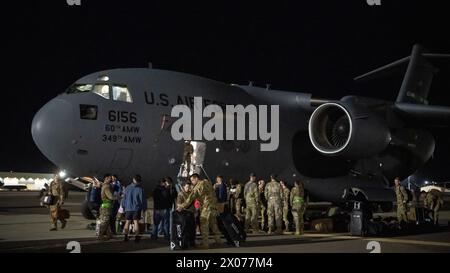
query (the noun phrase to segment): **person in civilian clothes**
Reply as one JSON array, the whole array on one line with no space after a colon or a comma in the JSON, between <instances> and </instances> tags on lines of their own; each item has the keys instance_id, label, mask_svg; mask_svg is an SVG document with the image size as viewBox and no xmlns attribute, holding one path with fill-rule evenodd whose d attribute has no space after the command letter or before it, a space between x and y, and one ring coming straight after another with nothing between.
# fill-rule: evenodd
<instances>
[{"instance_id":1,"label":"person in civilian clothes","mask_svg":"<svg viewBox=\"0 0 450 273\"><path fill-rule=\"evenodd\" d=\"M141 218L141 213L147 209L147 202L142 184L140 175L135 175L133 179L133 183L126 187L124 196L122 204L125 214L125 218L126 220L124 230L124 241L128 241L129 226L132 220L135 228L135 242L139 242L140 238L139 221Z\"/></svg>"}]
</instances>

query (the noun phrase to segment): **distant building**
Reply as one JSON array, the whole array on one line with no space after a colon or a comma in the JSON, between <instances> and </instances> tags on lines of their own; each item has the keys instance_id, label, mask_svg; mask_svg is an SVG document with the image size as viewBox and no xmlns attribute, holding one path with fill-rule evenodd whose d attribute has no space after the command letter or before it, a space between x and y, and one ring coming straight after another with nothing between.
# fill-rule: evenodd
<instances>
[{"instance_id":1,"label":"distant building","mask_svg":"<svg viewBox=\"0 0 450 273\"><path fill-rule=\"evenodd\" d=\"M29 190L40 190L44 188L46 183L48 186L53 179L54 174L48 173L31 173L9 172L0 172L0 184L2 189L6 189Z\"/></svg>"}]
</instances>

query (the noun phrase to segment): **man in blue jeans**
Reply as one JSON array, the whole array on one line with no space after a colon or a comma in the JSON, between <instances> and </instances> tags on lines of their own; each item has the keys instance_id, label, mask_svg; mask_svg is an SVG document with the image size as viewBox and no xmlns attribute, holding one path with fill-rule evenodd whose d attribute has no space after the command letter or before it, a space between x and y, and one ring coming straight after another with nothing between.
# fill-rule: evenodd
<instances>
[{"instance_id":1,"label":"man in blue jeans","mask_svg":"<svg viewBox=\"0 0 450 273\"><path fill-rule=\"evenodd\" d=\"M172 207L172 202L169 189L168 188L168 183L166 183L165 179L161 179L159 184L153 192L154 210L154 226L152 232L151 239L156 240L158 237L158 233L160 224L161 222L165 240L170 240L169 232L170 216L170 211Z\"/></svg>"},{"instance_id":2,"label":"man in blue jeans","mask_svg":"<svg viewBox=\"0 0 450 273\"><path fill-rule=\"evenodd\" d=\"M147 210L147 201L145 195L144 190L141 183L141 176L136 174L133 178L133 183L126 187L124 195L124 199L122 201L122 206L124 210L126 220L124 230L124 242L129 241L128 235L130 222L133 221L135 229L135 242L139 242L140 238L139 232L139 221L141 218L141 212Z\"/></svg>"}]
</instances>

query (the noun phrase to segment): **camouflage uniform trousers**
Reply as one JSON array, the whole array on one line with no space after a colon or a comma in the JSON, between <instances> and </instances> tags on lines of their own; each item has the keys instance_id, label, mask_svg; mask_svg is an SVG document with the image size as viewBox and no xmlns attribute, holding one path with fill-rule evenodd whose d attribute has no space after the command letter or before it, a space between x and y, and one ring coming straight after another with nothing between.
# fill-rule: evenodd
<instances>
[{"instance_id":1,"label":"camouflage uniform trousers","mask_svg":"<svg viewBox=\"0 0 450 273\"><path fill-rule=\"evenodd\" d=\"M399 222L405 221L407 224L408 220L406 212L406 204L397 204L397 218Z\"/></svg>"},{"instance_id":2,"label":"camouflage uniform trousers","mask_svg":"<svg viewBox=\"0 0 450 273\"><path fill-rule=\"evenodd\" d=\"M57 228L58 213L60 208L60 205L58 204L60 201L59 197L55 195L54 200L54 204L56 205L51 205L49 206L50 212L50 216L52 224L52 228ZM62 224L66 223L66 220L60 219L60 220Z\"/></svg>"},{"instance_id":3,"label":"camouflage uniform trousers","mask_svg":"<svg viewBox=\"0 0 450 273\"><path fill-rule=\"evenodd\" d=\"M274 199L269 199L268 204L267 212L268 216L268 225L269 229L273 230L274 226L274 217L275 219L276 227L278 231L281 231L282 225L282 211L281 204L280 200Z\"/></svg>"},{"instance_id":4,"label":"camouflage uniform trousers","mask_svg":"<svg viewBox=\"0 0 450 273\"><path fill-rule=\"evenodd\" d=\"M296 232L298 232L303 233L304 225L304 218L305 206L303 205L299 207L293 207L292 210L293 218L296 230Z\"/></svg>"},{"instance_id":5,"label":"camouflage uniform trousers","mask_svg":"<svg viewBox=\"0 0 450 273\"><path fill-rule=\"evenodd\" d=\"M267 210L266 206L262 205L260 205L259 208L259 210L261 218L261 229L264 230L266 226L266 221L265 219Z\"/></svg>"},{"instance_id":6,"label":"camouflage uniform trousers","mask_svg":"<svg viewBox=\"0 0 450 273\"><path fill-rule=\"evenodd\" d=\"M110 224L110 220L112 208L102 208L101 206L100 210L100 214L99 218L100 222L100 226L99 237L106 235L110 236L111 235Z\"/></svg>"},{"instance_id":7,"label":"camouflage uniform trousers","mask_svg":"<svg viewBox=\"0 0 450 273\"><path fill-rule=\"evenodd\" d=\"M200 217L200 226L202 238L202 243L205 247L205 245L209 245L209 232L211 228L216 244L217 243L221 243L220 234L220 232L217 223L217 212L208 208L206 208L201 210Z\"/></svg>"},{"instance_id":8,"label":"camouflage uniform trousers","mask_svg":"<svg viewBox=\"0 0 450 273\"><path fill-rule=\"evenodd\" d=\"M247 230L249 226L251 226L254 232L259 230L258 223L258 207L256 204L248 203L246 209L245 224Z\"/></svg>"},{"instance_id":9,"label":"camouflage uniform trousers","mask_svg":"<svg viewBox=\"0 0 450 273\"><path fill-rule=\"evenodd\" d=\"M283 219L285 226L286 230L290 229L289 228L289 224L288 217L289 209L288 205L284 205L282 211Z\"/></svg>"},{"instance_id":10,"label":"camouflage uniform trousers","mask_svg":"<svg viewBox=\"0 0 450 273\"><path fill-rule=\"evenodd\" d=\"M241 210L242 212L242 200L243 199L239 198L235 200L235 206L236 214L235 212L236 217L240 220L242 220L242 215Z\"/></svg>"},{"instance_id":11,"label":"camouflage uniform trousers","mask_svg":"<svg viewBox=\"0 0 450 273\"><path fill-rule=\"evenodd\" d=\"M439 224L439 211L441 206L439 202L435 202L437 203L435 204L434 205L431 209L433 213L432 217L433 221L434 224L437 225Z\"/></svg>"}]
</instances>

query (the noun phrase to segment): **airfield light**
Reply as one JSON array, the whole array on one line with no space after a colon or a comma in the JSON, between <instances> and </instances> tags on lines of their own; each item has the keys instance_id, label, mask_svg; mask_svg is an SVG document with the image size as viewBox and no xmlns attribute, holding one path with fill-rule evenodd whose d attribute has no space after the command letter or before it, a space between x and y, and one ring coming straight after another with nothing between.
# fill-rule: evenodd
<instances>
[{"instance_id":1,"label":"airfield light","mask_svg":"<svg viewBox=\"0 0 450 273\"><path fill-rule=\"evenodd\" d=\"M217 153L221 151L220 150L219 148L216 148L216 151Z\"/></svg>"},{"instance_id":2,"label":"airfield light","mask_svg":"<svg viewBox=\"0 0 450 273\"><path fill-rule=\"evenodd\" d=\"M67 174L65 174L67 173L63 170L59 172L59 177L61 178L65 178Z\"/></svg>"},{"instance_id":3,"label":"airfield light","mask_svg":"<svg viewBox=\"0 0 450 273\"><path fill-rule=\"evenodd\" d=\"M429 181L425 181L424 184L429 184Z\"/></svg>"}]
</instances>

